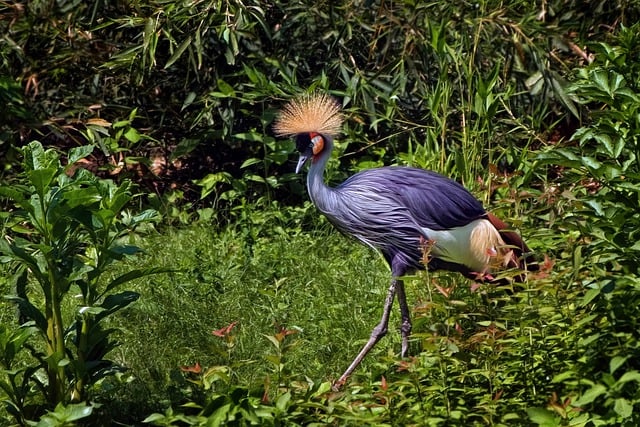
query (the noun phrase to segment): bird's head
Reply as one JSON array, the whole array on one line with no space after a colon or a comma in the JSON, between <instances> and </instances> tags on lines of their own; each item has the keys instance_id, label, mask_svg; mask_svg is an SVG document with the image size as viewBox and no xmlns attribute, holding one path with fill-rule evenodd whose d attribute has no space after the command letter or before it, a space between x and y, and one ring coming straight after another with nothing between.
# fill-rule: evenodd
<instances>
[{"instance_id":1,"label":"bird's head","mask_svg":"<svg viewBox=\"0 0 640 427\"><path fill-rule=\"evenodd\" d=\"M317 132L307 132L307 133L296 134L296 147L300 155L296 168L296 173L299 173L302 168L309 159L314 159L322 153L325 147L325 137Z\"/></svg>"},{"instance_id":2,"label":"bird's head","mask_svg":"<svg viewBox=\"0 0 640 427\"><path fill-rule=\"evenodd\" d=\"M274 125L274 130L278 136L296 136L296 147L300 154L299 160L296 169L298 173L309 159L317 160L323 153L328 153L330 146L329 142L340 132L343 120L340 110L340 105L336 99L323 93L316 92L311 94L304 95L290 101L281 111Z\"/></svg>"}]
</instances>

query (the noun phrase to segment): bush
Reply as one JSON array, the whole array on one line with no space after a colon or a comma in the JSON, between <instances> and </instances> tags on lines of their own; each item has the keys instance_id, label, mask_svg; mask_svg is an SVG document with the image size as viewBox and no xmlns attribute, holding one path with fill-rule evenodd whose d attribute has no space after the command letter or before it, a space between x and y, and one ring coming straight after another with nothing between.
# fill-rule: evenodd
<instances>
[{"instance_id":1,"label":"bush","mask_svg":"<svg viewBox=\"0 0 640 427\"><path fill-rule=\"evenodd\" d=\"M0 384L8 411L21 426L36 418L47 408L60 415L69 410L73 417L91 414L90 397L92 388L107 376L114 375L120 368L106 357L117 344L113 339L114 330L105 327L105 319L135 301L139 295L131 291L114 292L131 280L164 270L154 268L131 270L114 278L108 275L110 264L140 252L139 248L128 243L129 236L137 227L154 219L153 210L134 215L125 209L131 198L129 181L119 185L97 178L75 164L93 150L92 146L76 148L70 151L67 165L63 167L58 153L51 149L45 151L40 143L32 142L23 149L23 170L19 181L10 186L0 186L0 195L16 206L3 214L3 237L0 241L0 258L12 275L7 281L14 293L6 298L16 304L19 314L18 327L3 326L0 332L0 343L3 348L3 373ZM24 364L17 358L20 352L28 352L28 362ZM65 405L85 403L79 413ZM75 308L67 312L70 294L74 295Z\"/></svg>"}]
</instances>

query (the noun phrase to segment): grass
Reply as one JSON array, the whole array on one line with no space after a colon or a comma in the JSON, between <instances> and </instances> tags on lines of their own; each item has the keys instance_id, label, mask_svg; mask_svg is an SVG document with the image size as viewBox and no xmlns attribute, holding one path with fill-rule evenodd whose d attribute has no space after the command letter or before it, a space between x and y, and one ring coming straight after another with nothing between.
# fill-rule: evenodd
<instances>
[{"instance_id":1,"label":"grass","mask_svg":"<svg viewBox=\"0 0 640 427\"><path fill-rule=\"evenodd\" d=\"M295 339L298 343L288 355L287 368L301 378L308 377L326 380L338 377L378 320L389 277L384 263L375 253L331 231L326 230L289 236L277 235L262 238L251 247L245 244L241 234L232 229L217 234L201 224L144 240L149 251L142 263L179 268L181 272L138 283L134 290L142 294L141 299L118 318L124 331L118 361L129 367L136 380L147 385L150 393L161 399L169 376L179 372L181 366L199 363L204 366L235 364L234 379L241 383L261 383L270 369L264 358L271 352L268 338L282 328L296 331ZM234 329L235 340L231 349L211 332L238 321ZM393 336L378 347L378 353L385 352L396 344Z\"/></svg>"},{"instance_id":2,"label":"grass","mask_svg":"<svg viewBox=\"0 0 640 427\"><path fill-rule=\"evenodd\" d=\"M279 386L309 382L316 384L336 380L361 347L379 319L390 273L378 254L341 235L322 222L318 230L261 236L249 246L240 227L217 232L201 223L143 239L148 253L134 265L174 267L180 271L138 282L132 290L142 293L140 300L114 319L114 326L123 329L122 346L116 351L118 362L129 368L125 384L116 385L114 395L107 395L108 406L139 421L152 412L161 412L169 405L174 407L194 399L195 390L181 366L228 367L229 383L267 391L277 397ZM524 290L509 297L508 290L488 286L472 292L470 282L452 273L421 273L407 279L408 299L414 311L413 354L418 356L407 364L396 357L400 346L397 308L392 313L390 332L369 355L350 381L355 395L385 379L413 383L405 392L428 393L421 403L426 414L467 419L458 407L472 397L489 409L470 408L485 415L505 411L495 399L507 391L523 409L533 400L542 406L549 395L548 383L554 374L554 354L567 350L557 346L558 332L574 315L562 303L555 283L549 280L529 284ZM270 339L282 330L295 332L286 338L291 345L280 358ZM228 340L211 334L235 322Z\"/></svg>"},{"instance_id":3,"label":"grass","mask_svg":"<svg viewBox=\"0 0 640 427\"><path fill-rule=\"evenodd\" d=\"M277 412L287 426L314 423L348 425L530 425L532 420L553 420L559 426L579 419L579 412L566 402L576 401L589 378L585 373L593 347L587 340L596 323L585 300L589 281L576 272L574 244L562 227L534 230L532 224L540 219L522 213L520 228L534 249L547 248L557 264L515 290L487 285L477 288L457 274L421 272L405 281L414 322L410 359L399 360L398 306L392 313L390 334L373 350L351 378L344 393L333 394L322 385L337 379L358 351L379 319L390 275L382 259L371 250L339 234L320 217L314 229L302 231L300 221L290 228L276 226L270 211L261 214L262 228L248 232L242 222L219 232L202 222L138 237L146 255L118 266L124 271L151 266L176 268L174 273L152 276L129 285L129 289L141 293L139 300L109 320L110 326L120 329L119 346L111 356L129 370L96 385L94 396L107 423L138 425L152 413L163 414L156 424L186 425L166 411L172 407L176 414L195 417L199 408L243 407L243 399L251 399L250 408ZM11 323L13 312L5 302L1 320ZM187 371L198 365L203 367L202 375ZM497 211L511 212L514 206L507 204Z\"/></svg>"}]
</instances>

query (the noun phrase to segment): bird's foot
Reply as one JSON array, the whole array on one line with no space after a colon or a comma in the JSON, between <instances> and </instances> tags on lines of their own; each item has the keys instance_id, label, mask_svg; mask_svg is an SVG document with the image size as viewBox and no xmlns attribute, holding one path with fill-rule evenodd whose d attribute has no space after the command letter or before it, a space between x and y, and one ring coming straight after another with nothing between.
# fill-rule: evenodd
<instances>
[{"instance_id":1,"label":"bird's foot","mask_svg":"<svg viewBox=\"0 0 640 427\"><path fill-rule=\"evenodd\" d=\"M347 378L343 376L339 379L337 381L333 382L331 388L333 392L337 392L341 391L342 388L346 382Z\"/></svg>"}]
</instances>

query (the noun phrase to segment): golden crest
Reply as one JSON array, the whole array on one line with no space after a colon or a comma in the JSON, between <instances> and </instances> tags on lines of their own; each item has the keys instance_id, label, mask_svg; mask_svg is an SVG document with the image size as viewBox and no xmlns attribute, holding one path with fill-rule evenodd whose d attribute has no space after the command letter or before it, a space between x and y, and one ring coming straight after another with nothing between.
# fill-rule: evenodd
<instances>
[{"instance_id":1,"label":"golden crest","mask_svg":"<svg viewBox=\"0 0 640 427\"><path fill-rule=\"evenodd\" d=\"M340 131L343 121L340 104L335 98L323 93L315 92L315 93L303 95L290 101L287 105L284 106L274 124L274 131L279 136L290 136L302 133L314 132L334 138Z\"/></svg>"}]
</instances>

